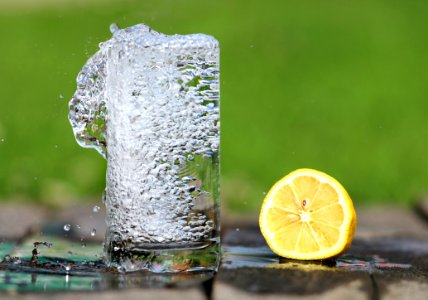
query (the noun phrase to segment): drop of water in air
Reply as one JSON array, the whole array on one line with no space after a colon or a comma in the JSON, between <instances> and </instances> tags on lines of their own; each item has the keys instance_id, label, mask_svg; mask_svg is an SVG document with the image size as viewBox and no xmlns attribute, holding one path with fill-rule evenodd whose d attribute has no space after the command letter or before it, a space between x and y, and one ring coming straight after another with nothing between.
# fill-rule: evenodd
<instances>
[{"instance_id":1,"label":"drop of water in air","mask_svg":"<svg viewBox=\"0 0 428 300\"><path fill-rule=\"evenodd\" d=\"M100 211L100 207L96 205L95 205L92 210L94 213L98 213Z\"/></svg>"},{"instance_id":2,"label":"drop of water in air","mask_svg":"<svg viewBox=\"0 0 428 300\"><path fill-rule=\"evenodd\" d=\"M65 224L63 228L65 232L66 230L67 232L70 231L71 227L71 225L69 224Z\"/></svg>"},{"instance_id":3,"label":"drop of water in air","mask_svg":"<svg viewBox=\"0 0 428 300\"><path fill-rule=\"evenodd\" d=\"M90 234L92 235L90 236L95 236L96 232L96 229L94 228L92 229Z\"/></svg>"},{"instance_id":4,"label":"drop of water in air","mask_svg":"<svg viewBox=\"0 0 428 300\"><path fill-rule=\"evenodd\" d=\"M112 23L109 28L110 32L113 33L114 33L119 30L119 27L117 23Z\"/></svg>"},{"instance_id":5,"label":"drop of water in air","mask_svg":"<svg viewBox=\"0 0 428 300\"><path fill-rule=\"evenodd\" d=\"M64 99L64 97L61 93L59 96L59 99Z\"/></svg>"}]
</instances>

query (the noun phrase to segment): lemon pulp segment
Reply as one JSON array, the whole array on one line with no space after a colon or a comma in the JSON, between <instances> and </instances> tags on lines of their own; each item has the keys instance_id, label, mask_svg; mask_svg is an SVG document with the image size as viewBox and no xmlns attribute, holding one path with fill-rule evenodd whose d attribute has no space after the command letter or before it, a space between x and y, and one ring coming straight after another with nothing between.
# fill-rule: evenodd
<instances>
[{"instance_id":1,"label":"lemon pulp segment","mask_svg":"<svg viewBox=\"0 0 428 300\"><path fill-rule=\"evenodd\" d=\"M260 214L259 223L261 231L272 251L281 256L294 259L310 260L334 257L346 251L351 245L356 225L356 216L352 201L343 186L329 175L312 169L299 169L289 174L277 182L271 189L265 197Z\"/></svg>"}]
</instances>

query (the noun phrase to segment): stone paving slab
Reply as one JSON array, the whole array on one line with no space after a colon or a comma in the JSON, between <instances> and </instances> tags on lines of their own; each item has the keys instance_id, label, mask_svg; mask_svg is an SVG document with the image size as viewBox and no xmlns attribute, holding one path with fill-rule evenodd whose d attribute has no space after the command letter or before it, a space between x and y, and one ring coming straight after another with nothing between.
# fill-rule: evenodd
<instances>
[{"instance_id":1,"label":"stone paving slab","mask_svg":"<svg viewBox=\"0 0 428 300\"><path fill-rule=\"evenodd\" d=\"M256 217L242 218L232 218L222 227L224 255L222 265L213 284L212 299L348 299L428 299L428 222L410 210L400 208L383 207L357 210L358 224L354 242L349 252L334 262L303 262L281 259L270 251L259 231ZM83 229L79 231L76 225L89 228L96 227L98 233L91 242L101 242L105 228L103 211L93 214L92 205L67 208L54 216L43 209L28 206L0 205L0 238L18 241L32 228L63 235L63 222L69 222L74 229L67 233L71 238L78 239L83 235L89 236ZM93 292L79 292L14 294L0 293L0 299L118 299L207 299L200 285L167 289L151 288L130 288ZM45 226L48 219L50 226Z\"/></svg>"},{"instance_id":2,"label":"stone paving slab","mask_svg":"<svg viewBox=\"0 0 428 300\"><path fill-rule=\"evenodd\" d=\"M424 195L426 196L421 197L417 202L414 209L418 216L425 220L427 223L428 221L428 196Z\"/></svg>"},{"instance_id":3,"label":"stone paving slab","mask_svg":"<svg viewBox=\"0 0 428 300\"><path fill-rule=\"evenodd\" d=\"M371 207L373 208L357 209L357 214L358 222L355 237L361 239L367 239L371 240L385 237L398 238L402 237L409 238L428 240L428 236L427 223L421 218L416 215L412 210L401 207Z\"/></svg>"},{"instance_id":4,"label":"stone paving slab","mask_svg":"<svg viewBox=\"0 0 428 300\"><path fill-rule=\"evenodd\" d=\"M191 289L182 289L178 290L174 289L144 289L146 290L139 289L119 290L85 293L76 292L70 293L58 293L28 294L14 294L4 295L0 294L0 299L11 300L51 300L55 299L68 300L136 300L134 299L143 300L158 300L156 299L165 300L205 300L206 298L202 292L196 288Z\"/></svg>"},{"instance_id":5,"label":"stone paving slab","mask_svg":"<svg viewBox=\"0 0 428 300\"><path fill-rule=\"evenodd\" d=\"M267 300L281 300L285 299L290 300L311 299L328 300L335 299L358 300L365 300L369 299L366 292L364 290L364 285L361 281L357 280L330 289L326 291L310 295L298 295L298 293L288 293L286 296L282 293L267 293L263 294L257 293L252 293L248 291L234 287L232 285L222 282L218 282L215 291L214 289L213 299L233 299L258 300L262 299Z\"/></svg>"},{"instance_id":6,"label":"stone paving slab","mask_svg":"<svg viewBox=\"0 0 428 300\"><path fill-rule=\"evenodd\" d=\"M222 267L214 284L214 299L285 299L345 299L428 299L428 224L410 210L402 208L383 207L357 210L358 224L353 244L348 253L336 260L336 266L324 266L318 262L308 263L277 258L268 248L258 228L256 219L242 220L226 227L223 239L223 244L231 247L230 252L225 256ZM258 255L257 261L251 258ZM258 252L253 254L248 249ZM229 263L235 267L228 267Z\"/></svg>"},{"instance_id":7,"label":"stone paving slab","mask_svg":"<svg viewBox=\"0 0 428 300\"><path fill-rule=\"evenodd\" d=\"M0 203L0 238L7 239L17 239L21 237L25 234L32 228L36 228L41 226L49 220L48 213L46 209L40 207L33 204L15 203Z\"/></svg>"}]
</instances>

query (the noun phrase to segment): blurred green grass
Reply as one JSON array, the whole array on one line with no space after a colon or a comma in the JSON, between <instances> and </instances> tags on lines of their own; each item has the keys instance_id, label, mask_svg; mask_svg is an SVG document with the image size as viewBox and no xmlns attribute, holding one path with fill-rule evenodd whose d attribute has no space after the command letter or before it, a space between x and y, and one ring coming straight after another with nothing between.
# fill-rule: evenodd
<instances>
[{"instance_id":1,"label":"blurred green grass","mask_svg":"<svg viewBox=\"0 0 428 300\"><path fill-rule=\"evenodd\" d=\"M277 0L265 1L211 1L135 0L98 2L75 5L66 1L60 5L44 5L34 0L32 5L0 9L0 200L21 199L53 204L82 199L100 198L104 187L105 160L93 150L80 148L75 141L67 119L68 103L76 87L75 77L85 62L97 49L98 43L110 38L109 25L115 21L122 27L144 22L158 31L169 34L202 32L215 36L221 43L222 193L224 206L236 212L257 212L265 193L275 181L296 168L309 167L325 171L342 182L357 205L384 202L408 204L419 194L428 191L428 122L426 116L428 109L428 37L426 33L428 26L428 2L420 0L306 1Z\"/></svg>"}]
</instances>

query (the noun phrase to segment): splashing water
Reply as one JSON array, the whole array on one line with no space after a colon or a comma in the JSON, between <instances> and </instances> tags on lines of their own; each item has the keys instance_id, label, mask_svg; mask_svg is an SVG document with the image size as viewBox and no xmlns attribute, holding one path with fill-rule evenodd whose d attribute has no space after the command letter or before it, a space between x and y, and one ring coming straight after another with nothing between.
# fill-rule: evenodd
<instances>
[{"instance_id":1,"label":"splashing water","mask_svg":"<svg viewBox=\"0 0 428 300\"><path fill-rule=\"evenodd\" d=\"M218 242L218 216L219 194L218 187L219 165L219 63L218 42L212 37L201 34L168 36L154 31L146 25L141 24L121 30L115 24L110 27L113 37L100 45L100 50L89 59L77 77L77 90L70 102L70 120L78 143L85 147L94 148L107 159L107 183L105 197L108 228L106 246L112 249L133 246L140 248L151 247L155 244L171 248Z\"/></svg>"}]
</instances>

